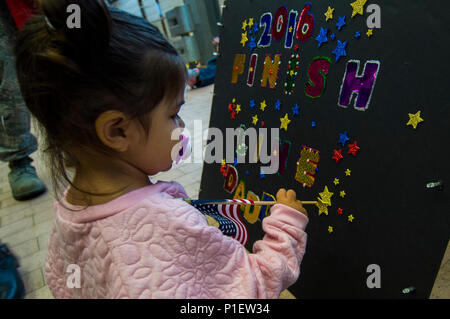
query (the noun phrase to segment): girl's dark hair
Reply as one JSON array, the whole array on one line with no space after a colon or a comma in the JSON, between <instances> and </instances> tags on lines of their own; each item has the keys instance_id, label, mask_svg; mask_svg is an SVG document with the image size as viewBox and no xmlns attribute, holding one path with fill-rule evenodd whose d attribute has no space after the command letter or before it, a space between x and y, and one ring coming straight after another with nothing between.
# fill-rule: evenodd
<instances>
[{"instance_id":1,"label":"girl's dark hair","mask_svg":"<svg viewBox=\"0 0 450 319\"><path fill-rule=\"evenodd\" d=\"M186 86L186 68L184 62L172 45L167 41L157 28L144 19L106 5L103 0L40 0L40 13L32 18L17 35L14 49L18 79L26 106L37 121L37 126L43 139L44 151L57 200L68 184L83 193L93 195L107 195L116 193L91 193L74 186L67 174L66 167L79 167L79 162L69 150L70 145L86 147L110 156L115 153L99 140L95 128L95 121L99 115L108 110L119 110L132 119L138 119L148 136L150 122L147 115L165 98L174 96ZM72 4L78 5L81 16L81 28L69 28L67 23L71 21L71 11L66 9Z\"/></svg>"}]
</instances>

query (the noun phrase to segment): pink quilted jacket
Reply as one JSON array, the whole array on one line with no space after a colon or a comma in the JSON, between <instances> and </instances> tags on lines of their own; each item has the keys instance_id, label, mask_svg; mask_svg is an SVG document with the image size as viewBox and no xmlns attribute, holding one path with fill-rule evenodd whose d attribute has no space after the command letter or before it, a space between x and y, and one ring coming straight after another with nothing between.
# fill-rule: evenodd
<instances>
[{"instance_id":1,"label":"pink quilted jacket","mask_svg":"<svg viewBox=\"0 0 450 319\"><path fill-rule=\"evenodd\" d=\"M53 204L56 214L49 244L45 272L46 280L55 298L278 298L280 293L298 279L301 261L305 251L307 235L304 231L309 219L296 210L282 204L277 204L272 207L270 216L264 219L262 225L266 235L253 246L253 254L249 254L239 242L230 237L224 236L218 228L208 225L207 220L201 212L176 197L188 197L183 188L178 182L160 182L132 191L104 204L91 206L80 212L73 212L62 207L58 201ZM78 266L80 287L68 284L70 275L73 284L73 268L72 263ZM67 207L80 208L67 203L64 196L62 200Z\"/></svg>"}]
</instances>

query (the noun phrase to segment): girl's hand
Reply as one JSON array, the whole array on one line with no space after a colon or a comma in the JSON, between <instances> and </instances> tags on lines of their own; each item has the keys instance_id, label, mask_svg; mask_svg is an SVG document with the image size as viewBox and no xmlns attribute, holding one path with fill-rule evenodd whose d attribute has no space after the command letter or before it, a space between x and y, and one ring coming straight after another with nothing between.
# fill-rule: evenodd
<instances>
[{"instance_id":1,"label":"girl's hand","mask_svg":"<svg viewBox=\"0 0 450 319\"><path fill-rule=\"evenodd\" d=\"M308 216L306 210L302 205L301 201L296 199L296 195L295 191L291 189L287 191L283 188L282 188L280 189L279 189L276 195L277 203L286 205L295 209L299 211L305 215L306 216Z\"/></svg>"}]
</instances>

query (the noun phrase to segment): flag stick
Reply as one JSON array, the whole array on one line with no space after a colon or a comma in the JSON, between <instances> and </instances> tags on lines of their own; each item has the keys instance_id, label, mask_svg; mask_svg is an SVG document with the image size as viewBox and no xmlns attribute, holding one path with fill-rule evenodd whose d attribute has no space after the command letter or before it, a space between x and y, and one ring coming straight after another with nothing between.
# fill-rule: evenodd
<instances>
[{"instance_id":1,"label":"flag stick","mask_svg":"<svg viewBox=\"0 0 450 319\"><path fill-rule=\"evenodd\" d=\"M204 200L206 201L202 201L202 204L215 204L242 205L274 205L278 203L275 201L254 201L253 203L249 203L233 202L232 200L218 201L213 200L209 201ZM301 201L302 205L313 205L317 204L317 201ZM189 200L184 199L187 201Z\"/></svg>"}]
</instances>

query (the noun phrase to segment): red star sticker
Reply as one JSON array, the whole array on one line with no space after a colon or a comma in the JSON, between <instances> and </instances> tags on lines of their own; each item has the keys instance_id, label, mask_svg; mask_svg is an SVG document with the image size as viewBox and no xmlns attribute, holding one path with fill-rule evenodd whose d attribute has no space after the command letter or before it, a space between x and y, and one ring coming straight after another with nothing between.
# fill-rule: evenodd
<instances>
[{"instance_id":1,"label":"red star sticker","mask_svg":"<svg viewBox=\"0 0 450 319\"><path fill-rule=\"evenodd\" d=\"M231 114L231 119L235 119L235 114L237 113L233 110Z\"/></svg>"},{"instance_id":2,"label":"red star sticker","mask_svg":"<svg viewBox=\"0 0 450 319\"><path fill-rule=\"evenodd\" d=\"M352 155L356 156L356 152L361 148L357 146L357 141L353 141L355 142L352 144L348 144L349 150L348 149L348 154L352 154Z\"/></svg>"},{"instance_id":3,"label":"red star sticker","mask_svg":"<svg viewBox=\"0 0 450 319\"><path fill-rule=\"evenodd\" d=\"M339 160L343 158L341 151L342 152L341 148L339 151L335 150L334 151L334 156L333 154L332 159L335 159L337 164Z\"/></svg>"},{"instance_id":4,"label":"red star sticker","mask_svg":"<svg viewBox=\"0 0 450 319\"><path fill-rule=\"evenodd\" d=\"M234 111L232 110L236 108L235 104L231 104L231 102L228 107L228 111L230 112Z\"/></svg>"},{"instance_id":5,"label":"red star sticker","mask_svg":"<svg viewBox=\"0 0 450 319\"><path fill-rule=\"evenodd\" d=\"M263 127L264 127L265 124L263 120L261 123L262 128Z\"/></svg>"},{"instance_id":6,"label":"red star sticker","mask_svg":"<svg viewBox=\"0 0 450 319\"><path fill-rule=\"evenodd\" d=\"M297 43L294 47L294 50L298 51L299 47Z\"/></svg>"},{"instance_id":7,"label":"red star sticker","mask_svg":"<svg viewBox=\"0 0 450 319\"><path fill-rule=\"evenodd\" d=\"M338 208L337 211L338 214L341 215L343 214L343 210L340 208Z\"/></svg>"}]
</instances>

